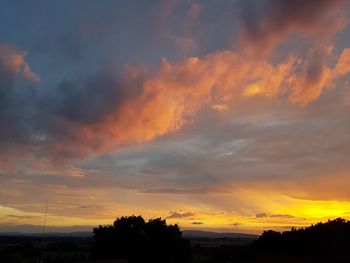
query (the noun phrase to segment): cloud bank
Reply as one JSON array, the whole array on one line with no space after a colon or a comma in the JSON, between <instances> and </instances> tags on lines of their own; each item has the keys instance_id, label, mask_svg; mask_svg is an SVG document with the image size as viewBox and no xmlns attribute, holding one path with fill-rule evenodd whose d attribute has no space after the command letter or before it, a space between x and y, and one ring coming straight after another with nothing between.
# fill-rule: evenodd
<instances>
[{"instance_id":1,"label":"cloud bank","mask_svg":"<svg viewBox=\"0 0 350 263\"><path fill-rule=\"evenodd\" d=\"M159 68L153 69L137 66L127 66L122 72L111 68L104 69L90 77L73 80L64 80L54 89L36 90L23 86L19 89L12 84L17 76L33 82L39 79L31 70L24 60L26 53L3 45L0 50L2 61L0 77L2 107L1 126L6 127L0 136L2 143L11 141L11 148L31 148L31 153L40 158L48 154L58 161L87 157L92 154L109 151L132 144L139 144L176 131L193 118L202 108L210 106L215 110L224 111L238 103L244 102L256 96L272 99L282 99L286 96L289 103L304 106L318 99L324 90L333 87L335 82L350 71L350 51L346 47L334 62L332 46L319 45L318 41L325 41L318 35L323 29L324 23L331 21L332 34L342 29L344 25L343 17L335 14L342 13L343 1L330 2L278 1L266 1L261 4L243 4L243 16L242 41L248 41L247 45L261 41L270 47L285 40L285 35L292 31L299 32L302 36L307 33L314 34L313 41L305 58L289 53L279 64L271 63L267 57L251 57L243 51L219 50L202 57L191 57L178 62L170 62L164 58ZM259 12L259 16L252 16L249 12ZM21 122L15 118L22 118Z\"/></svg>"}]
</instances>

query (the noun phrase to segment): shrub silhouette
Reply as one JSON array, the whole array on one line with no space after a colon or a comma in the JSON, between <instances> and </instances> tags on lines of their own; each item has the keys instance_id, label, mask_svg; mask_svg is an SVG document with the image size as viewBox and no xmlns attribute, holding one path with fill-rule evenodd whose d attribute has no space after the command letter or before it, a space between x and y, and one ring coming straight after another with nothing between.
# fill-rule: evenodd
<instances>
[{"instance_id":1,"label":"shrub silhouette","mask_svg":"<svg viewBox=\"0 0 350 263\"><path fill-rule=\"evenodd\" d=\"M178 225L167 225L165 220L160 218L152 219L147 222L140 216L129 216L125 217L117 218L112 225L102 226L101 225L93 230L95 242L92 252L92 259L125 259L131 262L185 262L189 262L189 242L183 238Z\"/></svg>"},{"instance_id":2,"label":"shrub silhouette","mask_svg":"<svg viewBox=\"0 0 350 263\"><path fill-rule=\"evenodd\" d=\"M277 262L292 263L298 262L302 263L325 262L350 262L350 255L349 251L350 245L350 221L339 218L323 223L318 223L309 227L298 229L293 228L289 231L281 232L270 230L266 231L254 242L246 246L220 246L214 252L212 260L207 262L216 263L237 262L257 262L262 263L266 262L273 263Z\"/></svg>"},{"instance_id":3,"label":"shrub silhouette","mask_svg":"<svg viewBox=\"0 0 350 263\"><path fill-rule=\"evenodd\" d=\"M264 254L283 255L289 258L302 257L306 257L314 259L318 262L322 262L326 261L333 262L350 262L350 256L348 252L350 244L350 222L343 219L339 218L334 220L329 220L325 223L318 223L309 227L298 229L293 228L291 231L287 231L282 233L274 231L265 231L253 245L254 248Z\"/></svg>"},{"instance_id":4,"label":"shrub silhouette","mask_svg":"<svg viewBox=\"0 0 350 263\"><path fill-rule=\"evenodd\" d=\"M332 251L343 252L348 249L350 242L350 222L343 219L339 218L334 220L329 220L325 223L319 223L306 228L302 228L297 230L295 229L281 233L274 231L266 231L261 235L256 243L261 248L271 247L283 249L291 253L294 251L298 251L307 254L323 254Z\"/></svg>"}]
</instances>

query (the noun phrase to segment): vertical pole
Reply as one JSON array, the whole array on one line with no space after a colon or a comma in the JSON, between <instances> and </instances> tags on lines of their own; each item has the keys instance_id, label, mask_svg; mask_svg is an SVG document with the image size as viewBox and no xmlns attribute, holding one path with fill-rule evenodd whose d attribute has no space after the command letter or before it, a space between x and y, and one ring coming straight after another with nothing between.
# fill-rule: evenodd
<instances>
[{"instance_id":1,"label":"vertical pole","mask_svg":"<svg viewBox=\"0 0 350 263\"><path fill-rule=\"evenodd\" d=\"M43 226L42 231L41 246L41 257L40 255L41 259L37 262L42 263L43 261L42 257L43 251L44 239L44 235L46 228L47 211L48 209L48 201L46 201L45 208L45 212Z\"/></svg>"}]
</instances>

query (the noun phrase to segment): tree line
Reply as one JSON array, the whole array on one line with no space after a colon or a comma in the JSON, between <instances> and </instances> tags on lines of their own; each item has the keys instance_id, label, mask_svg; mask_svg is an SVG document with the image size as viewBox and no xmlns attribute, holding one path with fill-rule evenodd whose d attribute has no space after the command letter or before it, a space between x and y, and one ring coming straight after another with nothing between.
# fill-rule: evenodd
<instances>
[{"instance_id":1,"label":"tree line","mask_svg":"<svg viewBox=\"0 0 350 263\"><path fill-rule=\"evenodd\" d=\"M140 216L119 217L112 225L98 227L93 230L95 243L92 252L92 259L105 259L122 258L131 263L146 262L178 263L195 262L217 263L240 262L343 262L350 262L350 222L340 218L323 223L319 223L305 228L297 229L293 228L289 231L281 232L270 230L264 231L258 239L247 245L222 245L212 248L191 247L189 241L183 238L178 225L167 225L165 221L160 218L152 219L147 222ZM206 255L200 259L194 260L194 254Z\"/></svg>"}]
</instances>

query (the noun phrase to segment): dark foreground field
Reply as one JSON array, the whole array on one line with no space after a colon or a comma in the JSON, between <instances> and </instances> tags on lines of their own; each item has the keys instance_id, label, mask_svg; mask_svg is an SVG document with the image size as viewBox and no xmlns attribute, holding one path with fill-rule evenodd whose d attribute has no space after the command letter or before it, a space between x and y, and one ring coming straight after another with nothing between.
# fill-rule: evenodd
<instances>
[{"instance_id":1,"label":"dark foreground field","mask_svg":"<svg viewBox=\"0 0 350 263\"><path fill-rule=\"evenodd\" d=\"M36 262L38 258L42 258L43 262L52 263L64 262L68 263L79 262L105 262L100 260L94 261L90 261L90 256L94 241L92 237L88 237L72 236L63 236L49 235L43 238L36 236L15 234L9 235L3 234L0 237L0 262L17 263L29 263ZM187 239L190 240L191 246L193 253L191 262L210 262L208 261L215 250L223 246L244 246L251 243L254 239L250 238L215 237L192 236L188 236ZM108 260L107 262L124 262L122 261Z\"/></svg>"},{"instance_id":2,"label":"dark foreground field","mask_svg":"<svg viewBox=\"0 0 350 263\"><path fill-rule=\"evenodd\" d=\"M180 244L175 242L173 246L168 247L166 242L171 242L162 234L157 233L156 240L146 237L146 243L135 243L135 239L140 238L135 236L135 232L128 232L126 238L133 235L134 239L123 239L123 244L119 244L114 234L106 239L101 241L105 234L112 234L113 226L99 228L104 233L97 238L95 229L95 236L84 233L64 236L53 235L42 237L38 235L0 235L0 263L29 263L40 262L55 263L61 262L65 263L78 262L106 262L111 263L116 262L154 262L175 263L179 262L204 263L222 263L235 262L239 263L270 262L302 262L350 262L350 223L342 219L338 219L325 223L320 223L304 229L294 229L282 233L273 231L266 231L259 237L244 235L239 236L221 235L200 232L196 233L184 233L185 239L181 235L178 240ZM99 242L103 243L103 247L99 247ZM106 245L105 240L112 243ZM141 248L138 244L144 244ZM164 239L159 238L163 235ZM123 249L118 250L124 245Z\"/></svg>"}]
</instances>

